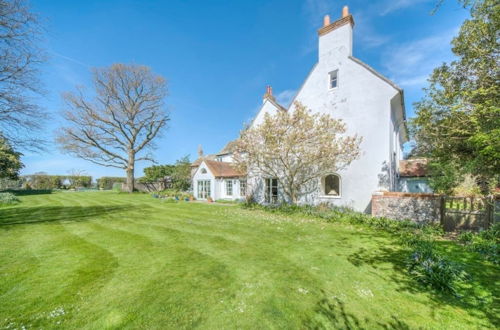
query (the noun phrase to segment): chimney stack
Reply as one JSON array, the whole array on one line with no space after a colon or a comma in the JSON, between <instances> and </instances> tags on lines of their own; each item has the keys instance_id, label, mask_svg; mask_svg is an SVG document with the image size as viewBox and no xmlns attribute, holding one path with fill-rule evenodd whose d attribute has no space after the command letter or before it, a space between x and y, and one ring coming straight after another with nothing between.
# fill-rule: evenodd
<instances>
[{"instance_id":1,"label":"chimney stack","mask_svg":"<svg viewBox=\"0 0 500 330\"><path fill-rule=\"evenodd\" d=\"M348 16L349 15L349 11L348 6L344 6L342 10L342 18L344 18Z\"/></svg>"},{"instance_id":2,"label":"chimney stack","mask_svg":"<svg viewBox=\"0 0 500 330\"><path fill-rule=\"evenodd\" d=\"M266 88L266 92L263 97L263 99L264 103L266 99L271 99L269 100L275 101L275 99L272 93L272 87L269 85L267 85Z\"/></svg>"},{"instance_id":3,"label":"chimney stack","mask_svg":"<svg viewBox=\"0 0 500 330\"><path fill-rule=\"evenodd\" d=\"M330 25L330 17L329 15L325 15L324 18L324 22L323 26L325 27L329 25Z\"/></svg>"},{"instance_id":4,"label":"chimney stack","mask_svg":"<svg viewBox=\"0 0 500 330\"><path fill-rule=\"evenodd\" d=\"M328 15L324 16L323 25L318 31L319 39L319 43L318 54L320 59L323 57L329 57L332 52L338 52L343 48L342 52L350 56L352 55L352 44L354 21L353 17L349 12L348 6L343 6L341 13L341 17L331 22Z\"/></svg>"}]
</instances>

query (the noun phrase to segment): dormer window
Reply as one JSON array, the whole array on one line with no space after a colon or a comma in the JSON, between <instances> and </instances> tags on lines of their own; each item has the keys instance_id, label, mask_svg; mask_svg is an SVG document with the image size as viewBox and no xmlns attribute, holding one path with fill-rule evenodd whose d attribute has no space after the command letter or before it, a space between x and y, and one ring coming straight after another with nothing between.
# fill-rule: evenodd
<instances>
[{"instance_id":1,"label":"dormer window","mask_svg":"<svg viewBox=\"0 0 500 330\"><path fill-rule=\"evenodd\" d=\"M334 89L338 87L338 70L336 70L329 73L329 89Z\"/></svg>"}]
</instances>

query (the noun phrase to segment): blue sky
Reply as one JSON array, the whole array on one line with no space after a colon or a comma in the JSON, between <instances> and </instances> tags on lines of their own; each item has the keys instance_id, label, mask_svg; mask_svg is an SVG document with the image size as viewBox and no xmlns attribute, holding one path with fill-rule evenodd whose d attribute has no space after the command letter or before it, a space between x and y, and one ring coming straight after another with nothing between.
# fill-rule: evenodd
<instances>
[{"instance_id":1,"label":"blue sky","mask_svg":"<svg viewBox=\"0 0 500 330\"><path fill-rule=\"evenodd\" d=\"M60 93L73 90L76 85L90 85L90 68L106 66L119 62L147 65L167 79L169 86L169 95L166 100L171 116L170 127L158 141L155 157L159 163L171 163L189 153L195 159L197 147L201 143L206 154L218 152L229 140L236 138L244 123L252 119L261 104L266 85L271 84L278 100L286 105L304 80L317 58L317 31L325 14L330 14L333 20L339 17L343 5L348 5L355 21L354 36L354 56L359 58L404 88L408 117L413 115L412 103L420 98L428 76L432 69L441 63L452 59L449 43L468 13L453 0L447 0L435 15L430 14L438 0L400 0L352 1L300 0L176 1L89 0L83 1L31 0L32 7L44 20L46 27L45 45L49 58L42 71L47 94L38 101L53 115L43 134L49 141L53 141L53 134L62 123L59 113L63 108ZM64 155L51 142L52 147L42 154L27 154L22 158L25 165L22 175L42 171L52 174L67 174L73 169L84 170L95 178L106 175L123 176L123 170L97 166L83 160ZM138 163L136 176L142 176L142 169L149 163Z\"/></svg>"}]
</instances>

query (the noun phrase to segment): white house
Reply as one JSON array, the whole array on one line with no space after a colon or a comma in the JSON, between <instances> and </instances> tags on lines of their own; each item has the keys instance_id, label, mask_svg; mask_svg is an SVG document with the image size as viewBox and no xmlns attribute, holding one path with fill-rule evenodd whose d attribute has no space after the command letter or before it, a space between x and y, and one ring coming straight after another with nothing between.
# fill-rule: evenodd
<instances>
[{"instance_id":1,"label":"white house","mask_svg":"<svg viewBox=\"0 0 500 330\"><path fill-rule=\"evenodd\" d=\"M196 165L196 169L193 176L193 193L196 199L205 200L211 198L213 201L222 199L229 200L238 200L245 197L247 193L246 188L246 176L231 166L231 163L207 159L200 159L199 165Z\"/></svg>"},{"instance_id":2,"label":"white house","mask_svg":"<svg viewBox=\"0 0 500 330\"><path fill-rule=\"evenodd\" d=\"M322 28L318 30L319 39L318 60L301 86L293 100L300 102L313 111L330 114L334 118L341 119L347 124L348 135L357 134L363 138L361 145L362 155L346 169L338 173L334 173L318 179L316 191L303 197L301 203L315 204L324 203L340 206L348 206L360 211L369 212L372 193L379 190L396 190L398 186L398 164L402 156L402 144L407 141L403 90L369 66L353 56L352 52L354 19L345 6L341 18L331 23L329 16L325 16ZM252 195L258 202L267 203L279 202L283 197L278 179L251 175L247 178L249 187L245 186L245 192ZM272 95L272 89L268 87L262 106L251 125L259 125L262 121L265 113L273 113L277 111L294 111L294 104L287 108L278 104ZM199 190L199 180L214 180L211 192L217 198L224 198L218 192L217 180L224 181L224 177L217 177L208 166L200 166L195 173L193 184L196 195ZM230 147L218 154L216 160L229 166L232 161ZM213 179L201 177L204 168Z\"/></svg>"}]
</instances>

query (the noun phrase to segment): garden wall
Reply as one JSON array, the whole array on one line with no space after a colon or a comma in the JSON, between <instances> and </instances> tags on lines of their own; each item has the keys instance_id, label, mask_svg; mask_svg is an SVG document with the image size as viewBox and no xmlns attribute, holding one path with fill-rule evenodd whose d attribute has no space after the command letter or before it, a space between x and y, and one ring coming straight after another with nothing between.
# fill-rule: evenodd
<instances>
[{"instance_id":1,"label":"garden wall","mask_svg":"<svg viewBox=\"0 0 500 330\"><path fill-rule=\"evenodd\" d=\"M408 219L420 223L429 223L434 222L439 223L441 216L441 196L435 194L413 193L391 192L377 192L372 195L372 216L384 217L399 220Z\"/></svg>"}]
</instances>

